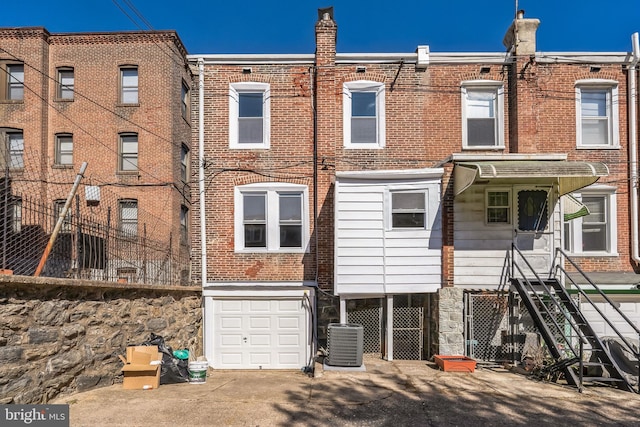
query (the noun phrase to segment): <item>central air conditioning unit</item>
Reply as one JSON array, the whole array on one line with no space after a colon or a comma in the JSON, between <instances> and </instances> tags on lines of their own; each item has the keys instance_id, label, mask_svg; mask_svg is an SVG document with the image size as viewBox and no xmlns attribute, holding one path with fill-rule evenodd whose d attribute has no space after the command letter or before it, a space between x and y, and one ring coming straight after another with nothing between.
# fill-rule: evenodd
<instances>
[{"instance_id":1,"label":"central air conditioning unit","mask_svg":"<svg viewBox=\"0 0 640 427\"><path fill-rule=\"evenodd\" d=\"M354 367L362 366L363 350L363 326L359 324L348 324L332 323L328 325L327 339L328 355L326 363L331 366Z\"/></svg>"}]
</instances>

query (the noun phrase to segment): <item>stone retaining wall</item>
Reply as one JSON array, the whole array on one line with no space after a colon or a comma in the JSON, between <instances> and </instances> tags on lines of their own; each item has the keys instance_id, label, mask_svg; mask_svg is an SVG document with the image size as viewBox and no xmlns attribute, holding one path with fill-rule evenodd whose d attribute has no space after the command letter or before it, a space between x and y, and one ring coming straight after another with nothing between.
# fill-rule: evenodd
<instances>
[{"instance_id":1,"label":"stone retaining wall","mask_svg":"<svg viewBox=\"0 0 640 427\"><path fill-rule=\"evenodd\" d=\"M174 349L188 348L197 356L202 355L202 315L200 287L157 286L90 282L86 281L14 276L0 276L0 404L46 403L56 395L83 391L120 382L122 362L118 358L128 345L137 345L148 339L151 333L163 336L166 343Z\"/></svg>"}]
</instances>

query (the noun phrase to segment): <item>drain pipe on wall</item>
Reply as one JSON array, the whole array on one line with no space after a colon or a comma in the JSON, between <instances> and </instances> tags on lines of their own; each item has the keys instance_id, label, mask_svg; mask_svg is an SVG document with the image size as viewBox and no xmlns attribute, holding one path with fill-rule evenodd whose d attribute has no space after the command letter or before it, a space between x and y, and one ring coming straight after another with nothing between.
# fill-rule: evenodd
<instances>
[{"instance_id":1,"label":"drain pipe on wall","mask_svg":"<svg viewBox=\"0 0 640 427\"><path fill-rule=\"evenodd\" d=\"M637 132L637 104L638 100L637 93L637 65L640 59L640 52L639 33L637 32L632 35L632 57L628 73L628 112L629 122L628 126L629 138L629 162L631 171L630 176L630 203L632 260L640 264L639 232L638 228L639 220L638 216L639 212L638 203L638 160L637 145L638 141Z\"/></svg>"},{"instance_id":2,"label":"drain pipe on wall","mask_svg":"<svg viewBox=\"0 0 640 427\"><path fill-rule=\"evenodd\" d=\"M201 276L202 290L204 291L207 281L207 258L206 235L205 195L204 147L204 58L198 58L198 145L198 181L200 220L201 258ZM202 326L203 352L206 352L206 322L202 321ZM203 312L202 317L204 320L204 299L203 297L202 308Z\"/></svg>"}]
</instances>

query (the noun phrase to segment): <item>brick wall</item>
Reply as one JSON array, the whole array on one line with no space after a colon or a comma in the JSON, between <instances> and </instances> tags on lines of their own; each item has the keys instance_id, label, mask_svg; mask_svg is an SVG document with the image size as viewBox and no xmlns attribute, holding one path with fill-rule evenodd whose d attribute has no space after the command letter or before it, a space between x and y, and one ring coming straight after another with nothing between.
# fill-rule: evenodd
<instances>
[{"instance_id":1,"label":"brick wall","mask_svg":"<svg viewBox=\"0 0 640 427\"><path fill-rule=\"evenodd\" d=\"M183 81L191 88L192 77L186 62L186 52L175 32L51 34L41 29L1 29L0 36L3 48L7 51L0 59L14 58L25 64L25 96L22 102L0 102L0 126L24 129L25 170L12 172L14 191L24 194L38 194L47 205L52 205L53 200L66 198L75 174L84 160L89 163L78 195L84 203L84 184L101 186L101 205L87 213L105 224L108 208L112 208L112 225L117 223L117 199L129 198L138 200L139 235L143 233L143 223L149 239L168 242L171 233L177 249L178 244L181 204L190 208L190 186L180 178L180 151L182 143L190 147L191 141L190 117L183 118L181 111L181 86ZM122 131L138 133L138 170L132 173L118 173L119 135ZM120 75L119 68L122 64L138 66L139 102L134 105L122 105L119 100ZM73 134L73 164L66 166L55 165L55 142L57 133ZM74 100L60 100L57 95L57 71L58 67L72 67L74 71ZM33 182L41 182L38 189ZM186 244L181 250L188 251Z\"/></svg>"}]
</instances>

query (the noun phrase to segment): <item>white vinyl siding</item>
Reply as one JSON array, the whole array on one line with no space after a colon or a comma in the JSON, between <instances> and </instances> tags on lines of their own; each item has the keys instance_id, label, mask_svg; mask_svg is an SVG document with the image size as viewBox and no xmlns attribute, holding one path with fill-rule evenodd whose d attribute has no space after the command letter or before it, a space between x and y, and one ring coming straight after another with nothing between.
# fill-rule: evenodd
<instances>
[{"instance_id":1,"label":"white vinyl siding","mask_svg":"<svg viewBox=\"0 0 640 427\"><path fill-rule=\"evenodd\" d=\"M519 194L539 190L545 185L540 182L539 186L499 186L473 185L455 197L454 204L454 285L474 289L496 289L500 284L504 269L505 258L514 241L536 269L547 272L554 249L560 244L560 208L553 203L553 195L549 196L549 206L557 206L551 213L545 232L523 232L514 230L521 224L518 217L519 205ZM488 195L493 192L509 194L509 201L500 196L494 202L503 208L503 203L508 202L510 212L498 215L499 222L487 222ZM510 220L502 223L505 216Z\"/></svg>"},{"instance_id":2,"label":"white vinyl siding","mask_svg":"<svg viewBox=\"0 0 640 427\"><path fill-rule=\"evenodd\" d=\"M389 180L353 180L344 178L336 181L335 246L335 285L337 294L392 294L434 292L441 286L441 256L442 234L439 214L440 206L440 178L429 180L416 179L408 183L399 184ZM424 227L408 228L392 228L393 216L392 202L393 194L403 193L420 194L425 198L424 214L425 222Z\"/></svg>"}]
</instances>

